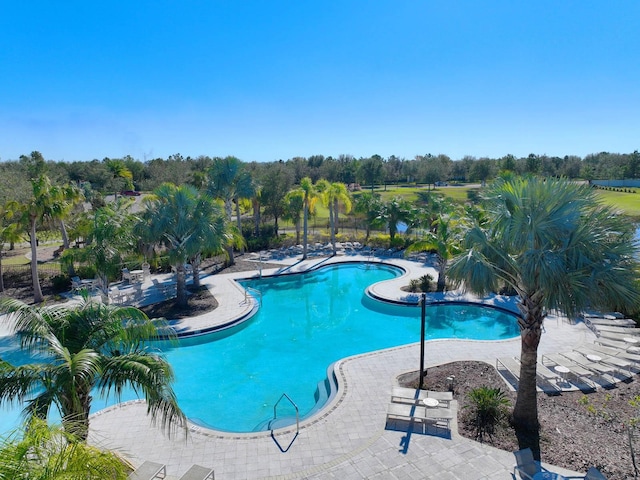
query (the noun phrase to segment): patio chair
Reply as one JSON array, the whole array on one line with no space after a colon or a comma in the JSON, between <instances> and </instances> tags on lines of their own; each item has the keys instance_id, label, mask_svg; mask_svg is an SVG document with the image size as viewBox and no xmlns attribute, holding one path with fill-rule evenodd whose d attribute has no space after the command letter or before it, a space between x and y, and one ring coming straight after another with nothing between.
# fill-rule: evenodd
<instances>
[{"instance_id":1,"label":"patio chair","mask_svg":"<svg viewBox=\"0 0 640 480\"><path fill-rule=\"evenodd\" d=\"M590 467L586 474L584 478L586 480L606 480L606 477L595 467Z\"/></svg>"},{"instance_id":2,"label":"patio chair","mask_svg":"<svg viewBox=\"0 0 640 480\"><path fill-rule=\"evenodd\" d=\"M72 292L79 292L82 288L82 284L81 279L77 276L75 276L71 278L72 284Z\"/></svg>"},{"instance_id":3,"label":"patio chair","mask_svg":"<svg viewBox=\"0 0 640 480\"><path fill-rule=\"evenodd\" d=\"M128 476L128 480L149 480L162 479L166 478L166 469L165 465L148 461L146 461Z\"/></svg>"},{"instance_id":4,"label":"patio chair","mask_svg":"<svg viewBox=\"0 0 640 480\"><path fill-rule=\"evenodd\" d=\"M129 268L124 268L121 270L122 274L122 279L128 283L132 282L131 281L131 275L129 270L127 269Z\"/></svg>"},{"instance_id":5,"label":"patio chair","mask_svg":"<svg viewBox=\"0 0 640 480\"><path fill-rule=\"evenodd\" d=\"M518 473L520 479L527 480L532 480L536 474L543 472L551 472L540 465L540 461L536 461L530 448L523 449L513 452L516 459L516 464L514 467L514 477L517 479L516 473Z\"/></svg>"},{"instance_id":6,"label":"patio chair","mask_svg":"<svg viewBox=\"0 0 640 480\"><path fill-rule=\"evenodd\" d=\"M213 469L208 468L197 465L193 465L186 473L181 476L179 480L214 480L214 473Z\"/></svg>"}]
</instances>

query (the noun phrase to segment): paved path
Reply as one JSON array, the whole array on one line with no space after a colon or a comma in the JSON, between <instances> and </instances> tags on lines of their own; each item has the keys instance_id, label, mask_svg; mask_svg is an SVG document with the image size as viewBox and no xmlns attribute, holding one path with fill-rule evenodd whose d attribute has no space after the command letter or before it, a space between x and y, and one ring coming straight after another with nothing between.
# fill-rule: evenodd
<instances>
[{"instance_id":1,"label":"paved path","mask_svg":"<svg viewBox=\"0 0 640 480\"><path fill-rule=\"evenodd\" d=\"M215 468L216 480L272 478L401 479L414 478L463 479L510 479L514 455L459 437L454 421L452 438L386 429L386 411L392 387L401 373L416 370L419 359L419 343L407 346L351 357L337 362L335 369L340 391L327 406L310 419L302 421L298 437L291 428L280 429L272 438L269 432L230 434L192 426L188 437L168 438L149 423L144 402L132 402L107 409L91 416L90 443L118 451L138 465L147 460L167 464L168 480L177 479L193 464ZM233 279L250 276L251 272L206 277L203 281L217 298L221 306L213 312L180 323L183 332L209 329L213 326L226 324L239 316L245 316L253 307ZM426 349L428 367L458 360L480 360L494 364L496 357L520 354L520 339L493 342L449 340L428 341ZM593 338L593 334L582 324L573 325L554 319L548 319L539 350L541 354L559 351ZM409 280L434 271L428 266L394 258L394 262L407 270L404 278L376 285L372 289L376 295L395 300L406 300L407 293L398 288ZM323 263L358 259L351 257L335 257L331 260L317 259L304 262L288 260L276 271L262 271L262 275L303 271ZM484 299L491 303L501 303L513 309L513 304L498 297ZM577 475L554 467L560 473Z\"/></svg>"}]
</instances>

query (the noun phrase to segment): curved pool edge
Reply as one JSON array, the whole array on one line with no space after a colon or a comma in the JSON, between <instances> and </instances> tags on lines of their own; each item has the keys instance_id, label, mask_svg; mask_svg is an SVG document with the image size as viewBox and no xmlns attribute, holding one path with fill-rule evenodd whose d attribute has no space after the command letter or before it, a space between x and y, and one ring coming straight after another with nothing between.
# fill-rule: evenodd
<instances>
[{"instance_id":1,"label":"curved pool edge","mask_svg":"<svg viewBox=\"0 0 640 480\"><path fill-rule=\"evenodd\" d=\"M263 272L262 278L309 273L323 268L346 264L361 264L382 265L402 271L399 276L373 284L364 291L374 300L389 304L414 308L419 304L398 300L398 295L406 296L407 292L400 290L399 284L406 285L411 277L423 275L425 270L434 268L408 260L389 259L374 261L367 260L345 259L341 257L331 257L315 263L303 269L280 269L270 272ZM414 343L368 352L339 359L333 365L333 375L327 375L328 382L334 381L327 402L320 407L315 407L304 417L300 418L300 430L314 424L324 418L339 405L346 394L346 379L337 374L346 362L365 356L375 355L389 350L410 348L420 342ZM255 274L247 276L245 272L237 272L231 279L228 275L226 279L236 290L241 292L244 299L251 299L251 309L224 322L200 329L196 329L177 334L178 340L209 341L204 338L213 334L229 331L235 327L240 327L253 317L259 308L259 302L251 295L246 295L246 289L238 282L254 280L259 277ZM254 438L272 435L272 430L264 430L251 432L234 432L216 429L212 427L201 425L188 420L188 429L192 432L201 432L211 436L223 438ZM463 299L463 294L457 294L456 298L433 300L428 304L467 304L495 308L510 314L520 315L518 311L509 309L486 303L487 299ZM459 341L488 342L501 342L514 340L430 339L426 342ZM295 424L273 429L274 434L285 435L292 432L295 434ZM103 412L119 408L130 403L144 402L144 400L133 400L114 405L101 410L91 415L99 415ZM369 295L374 285L387 291L387 295Z\"/></svg>"},{"instance_id":2,"label":"curved pool edge","mask_svg":"<svg viewBox=\"0 0 640 480\"><path fill-rule=\"evenodd\" d=\"M397 351L416 349L420 346L420 342L412 343L349 356L336 361L331 367L335 381L335 393L323 406L300 419L299 426L300 432L313 427L325 420L339 409L342 404L347 400L351 387L346 372L351 364L359 362L363 359L380 356L384 356ZM271 430L265 430L250 432L234 432L217 429L197 424L187 419L187 430L189 435L194 434L208 438L226 440L237 440L256 439L276 437L286 437L290 435L296 435L296 423ZM472 343L485 344L489 343L504 344L512 343L517 341L517 337L508 339L496 340L436 339L426 340L427 344L448 343ZM90 418L97 417L126 408L130 405L145 404L145 400L139 399L124 402L110 406L95 413L91 414ZM427 364L426 367L431 368L447 363L452 360ZM407 370L397 375L412 371Z\"/></svg>"}]
</instances>

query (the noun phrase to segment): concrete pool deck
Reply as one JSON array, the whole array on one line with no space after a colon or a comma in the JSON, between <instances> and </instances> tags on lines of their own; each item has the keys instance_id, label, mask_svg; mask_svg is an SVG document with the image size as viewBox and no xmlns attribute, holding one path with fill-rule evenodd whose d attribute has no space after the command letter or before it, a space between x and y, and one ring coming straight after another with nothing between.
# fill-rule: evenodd
<instances>
[{"instance_id":1,"label":"concrete pool deck","mask_svg":"<svg viewBox=\"0 0 640 480\"><path fill-rule=\"evenodd\" d=\"M512 454L459 437L454 420L451 438L386 429L386 411L398 374L418 369L419 343L347 358L336 363L335 370L340 390L328 405L312 417L300 423L300 433L295 437L295 426L276 431L273 438L269 432L242 434L221 432L192 426L187 439L180 433L170 439L150 423L144 402L131 402L106 409L91 416L90 443L118 451L137 466L147 459L167 465L167 480L176 480L194 464L214 468L216 480L272 478L276 479L321 478L351 479L372 478L504 479L512 477L514 458ZM247 315L254 306L234 280L252 276L252 272L211 275L202 280L216 297L220 305L214 312L180 322L179 327L184 332L207 330ZM478 360L494 364L497 357L519 355L520 339L501 341L434 340L426 343L426 367L459 360ZM539 350L540 354L560 351L593 339L595 335L582 323L574 324L548 318ZM402 302L409 295L398 288L425 273L435 274L431 266L400 259L383 260L401 266L408 272L400 278L378 284L373 287L376 296ZM293 259L283 260L281 268L262 271L262 275L300 272L325 264L346 261L371 260L371 257L339 256L330 258L316 258L302 262ZM483 299L488 303L514 308L511 303L499 297ZM568 476L578 473L551 466L557 472ZM448 298L465 299L462 295L448 294Z\"/></svg>"}]
</instances>

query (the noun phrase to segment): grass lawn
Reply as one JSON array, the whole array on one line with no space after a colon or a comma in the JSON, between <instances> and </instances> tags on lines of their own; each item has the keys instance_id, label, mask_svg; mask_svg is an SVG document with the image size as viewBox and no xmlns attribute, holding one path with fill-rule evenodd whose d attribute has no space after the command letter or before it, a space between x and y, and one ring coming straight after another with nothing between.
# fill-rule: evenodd
<instances>
[{"instance_id":1,"label":"grass lawn","mask_svg":"<svg viewBox=\"0 0 640 480\"><path fill-rule=\"evenodd\" d=\"M623 192L598 189L597 193L604 203L613 207L621 210L635 220L640 222L640 189L636 188L634 189L627 189L636 192L634 193Z\"/></svg>"}]
</instances>

